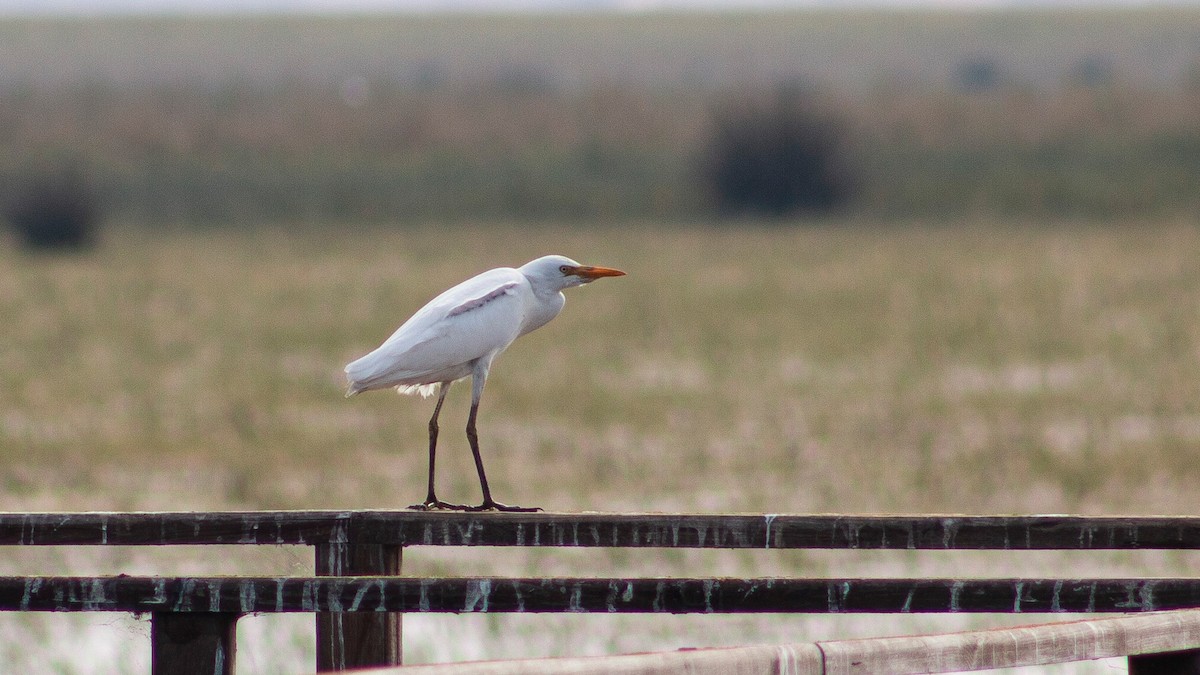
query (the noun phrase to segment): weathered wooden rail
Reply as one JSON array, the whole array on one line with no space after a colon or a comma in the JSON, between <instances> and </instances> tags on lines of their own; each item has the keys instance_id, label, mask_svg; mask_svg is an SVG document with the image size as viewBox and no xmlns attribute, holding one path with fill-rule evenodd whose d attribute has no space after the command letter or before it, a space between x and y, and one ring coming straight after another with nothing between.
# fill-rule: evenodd
<instances>
[{"instance_id":1,"label":"weathered wooden rail","mask_svg":"<svg viewBox=\"0 0 1200 675\"><path fill-rule=\"evenodd\" d=\"M306 545L314 547L314 577L0 577L0 611L119 611L151 614L152 668L154 673L233 672L236 618L248 613L311 612L317 616L318 671L400 663L400 617L407 612L880 612L1127 613L1200 607L1200 578L1107 579L1031 578L990 579L602 578L401 578L402 549L413 546L515 546L769 549L1068 550L1200 549L1200 518L1178 517L743 515L488 513L404 511L156 513L64 513L0 514L0 545Z\"/></svg>"},{"instance_id":2,"label":"weathered wooden rail","mask_svg":"<svg viewBox=\"0 0 1200 675\"><path fill-rule=\"evenodd\" d=\"M524 675L661 675L685 672L689 675L726 675L730 673L772 675L874 675L882 673L942 673L1046 665L1130 655L1157 655L1136 660L1131 675L1158 675L1195 672L1195 654L1180 654L1179 649L1200 644L1200 609L1170 612L1138 614L933 635L833 640L792 644L709 648L609 656L541 658L414 666L374 671L382 675Z\"/></svg>"},{"instance_id":3,"label":"weathered wooden rail","mask_svg":"<svg viewBox=\"0 0 1200 675\"><path fill-rule=\"evenodd\" d=\"M393 613L725 613L1121 613L1200 608L1200 579L894 579L860 578L801 579L787 578L516 578L470 577L428 578L380 577L199 577L177 578L118 576L84 577L36 576L28 577L0 577L0 611L95 611L229 614L310 612Z\"/></svg>"}]
</instances>

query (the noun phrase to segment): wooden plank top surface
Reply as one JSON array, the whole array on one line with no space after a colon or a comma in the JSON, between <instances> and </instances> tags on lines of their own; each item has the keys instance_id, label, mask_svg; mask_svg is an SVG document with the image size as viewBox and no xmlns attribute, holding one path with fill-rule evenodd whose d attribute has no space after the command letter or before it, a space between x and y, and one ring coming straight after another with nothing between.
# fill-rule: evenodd
<instances>
[{"instance_id":1,"label":"wooden plank top surface","mask_svg":"<svg viewBox=\"0 0 1200 675\"><path fill-rule=\"evenodd\" d=\"M232 612L236 613L325 612L545 613L1098 613L1132 613L1200 607L1200 579L1055 579L1033 578L975 579L918 578L914 579L842 578L537 578L469 577L424 578L398 577L144 577L122 576L78 577L35 576L31 577L0 577L0 611Z\"/></svg>"},{"instance_id":2,"label":"wooden plank top surface","mask_svg":"<svg viewBox=\"0 0 1200 675\"><path fill-rule=\"evenodd\" d=\"M677 514L633 513L480 513L397 511L134 512L0 513L0 545L154 545L227 544L307 545L350 542L415 546L517 546L818 549L1021 550L1178 549L1200 549L1200 517L1103 517L1056 515L1002 516L943 515Z\"/></svg>"}]
</instances>

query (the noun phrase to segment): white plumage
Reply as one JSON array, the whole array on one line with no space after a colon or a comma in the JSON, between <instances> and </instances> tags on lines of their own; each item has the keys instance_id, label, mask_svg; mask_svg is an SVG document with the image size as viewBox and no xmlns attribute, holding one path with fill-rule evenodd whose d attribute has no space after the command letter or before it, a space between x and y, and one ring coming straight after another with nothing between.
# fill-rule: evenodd
<instances>
[{"instance_id":1,"label":"white plumage","mask_svg":"<svg viewBox=\"0 0 1200 675\"><path fill-rule=\"evenodd\" d=\"M425 397L436 391L440 392L430 424L430 459L427 501L413 508L468 508L436 500L433 485L438 413L452 382L472 375L472 403L466 432L474 454L485 501L477 509L526 510L502 505L491 499L479 452L475 427L477 409L492 361L519 337L546 324L560 312L565 302L564 289L588 283L602 277L624 275L617 269L582 265L561 255L541 257L518 268L497 268L478 275L440 294L415 313L375 350L344 367L349 382L347 396L375 389L395 388L402 393L418 393Z\"/></svg>"}]
</instances>

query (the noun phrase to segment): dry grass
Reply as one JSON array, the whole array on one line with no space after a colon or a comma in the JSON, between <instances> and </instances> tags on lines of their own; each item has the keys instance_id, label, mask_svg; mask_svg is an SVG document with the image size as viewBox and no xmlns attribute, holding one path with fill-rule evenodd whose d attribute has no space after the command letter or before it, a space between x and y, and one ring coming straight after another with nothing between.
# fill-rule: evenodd
<instances>
[{"instance_id":1,"label":"dry grass","mask_svg":"<svg viewBox=\"0 0 1200 675\"><path fill-rule=\"evenodd\" d=\"M1200 439L1200 232L1187 223L1140 223L1117 227L980 223L959 228L840 226L728 230L626 226L315 231L265 228L246 233L114 231L91 257L26 257L0 252L0 311L9 326L0 347L0 446L6 464L0 508L20 511L50 509L395 508L424 495L424 427L432 402L378 393L343 399L339 367L374 346L425 299L476 271L553 252L628 270L629 276L570 291L563 315L497 360L479 420L485 457L497 499L559 510L667 510L787 512L1194 513ZM1179 574L1193 562L1188 554L1036 556L1015 561L989 556L693 552L629 553L418 551L405 558L410 573L870 574L1002 574L1036 573ZM407 649L416 660L803 639L938 628L943 620L678 618L652 627L639 618L411 618ZM307 571L307 551L278 550L224 555L188 551L19 552L3 566L11 572ZM444 412L439 492L447 500L478 500L476 480L462 433L467 387L458 387ZM260 673L288 669L247 645L242 663ZM304 659L304 640L289 632L269 653ZM24 629L3 651L17 654L41 629Z\"/></svg>"}]
</instances>

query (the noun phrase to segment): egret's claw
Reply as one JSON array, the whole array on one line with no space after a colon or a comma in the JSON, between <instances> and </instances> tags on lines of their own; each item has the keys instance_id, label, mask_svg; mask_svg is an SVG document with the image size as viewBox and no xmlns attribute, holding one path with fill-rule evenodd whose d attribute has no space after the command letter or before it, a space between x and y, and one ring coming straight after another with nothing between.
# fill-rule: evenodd
<instances>
[{"instance_id":1,"label":"egret's claw","mask_svg":"<svg viewBox=\"0 0 1200 675\"><path fill-rule=\"evenodd\" d=\"M467 505L450 503L439 500L433 500L410 506L409 509L420 511L448 510L463 511L475 510Z\"/></svg>"},{"instance_id":2,"label":"egret's claw","mask_svg":"<svg viewBox=\"0 0 1200 675\"><path fill-rule=\"evenodd\" d=\"M537 512L543 509L536 507L528 507L512 506L493 501L486 501L478 506L468 508L467 510L472 512L491 511L491 510L503 512Z\"/></svg>"}]
</instances>

